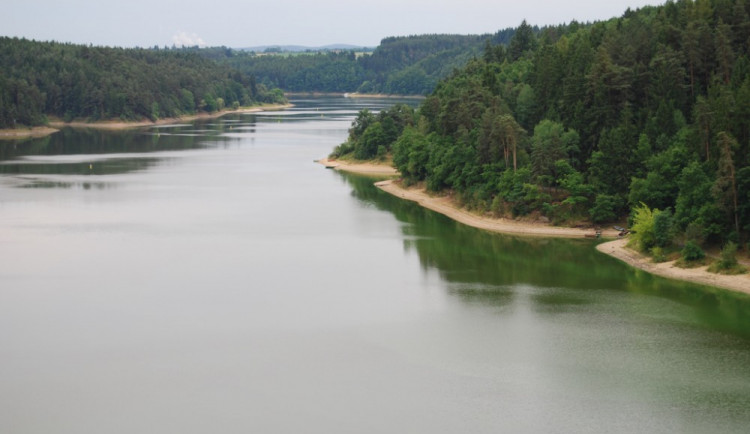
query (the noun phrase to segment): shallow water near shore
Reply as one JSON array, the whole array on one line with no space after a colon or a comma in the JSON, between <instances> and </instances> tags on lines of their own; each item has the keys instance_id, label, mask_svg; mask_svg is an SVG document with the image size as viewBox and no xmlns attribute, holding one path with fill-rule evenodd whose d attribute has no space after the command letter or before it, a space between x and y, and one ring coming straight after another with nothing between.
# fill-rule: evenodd
<instances>
[{"instance_id":1,"label":"shallow water near shore","mask_svg":"<svg viewBox=\"0 0 750 434\"><path fill-rule=\"evenodd\" d=\"M750 424L750 297L650 276L597 252L592 241L517 238L475 230L376 189L372 179L326 170L314 163L343 140L358 109L380 110L397 100L326 98L297 99L292 109L120 132L66 130L43 139L0 145L0 433L254 432L273 433L388 432L743 433Z\"/></svg>"}]
</instances>

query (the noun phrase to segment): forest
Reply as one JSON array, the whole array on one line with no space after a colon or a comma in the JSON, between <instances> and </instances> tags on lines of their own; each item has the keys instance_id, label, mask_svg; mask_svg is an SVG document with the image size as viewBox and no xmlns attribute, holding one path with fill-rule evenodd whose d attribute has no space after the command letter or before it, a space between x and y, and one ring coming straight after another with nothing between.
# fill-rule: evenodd
<instances>
[{"instance_id":1,"label":"forest","mask_svg":"<svg viewBox=\"0 0 750 434\"><path fill-rule=\"evenodd\" d=\"M45 124L49 114L65 120L82 119L90 121L105 119L139 120L172 117L204 111L211 112L231 107L247 106L263 102L279 102L285 100L281 90L269 90L257 82L253 76L204 58L198 54L176 50L110 48L48 42L39 42L16 38L0 37L0 64L4 66L0 72L0 129Z\"/></svg>"},{"instance_id":2,"label":"forest","mask_svg":"<svg viewBox=\"0 0 750 434\"><path fill-rule=\"evenodd\" d=\"M423 183L429 191L452 193L465 207L499 216L547 220L559 224L618 224L629 217L639 249L657 254L676 245L693 247L710 246L747 246L750 225L750 0L682 0L626 12L621 17L585 25L574 23L537 32L524 21L507 44L488 44L482 54L440 82L416 111L401 106L378 114L361 111L352 125L348 140L334 150L332 157L377 158L390 153L406 184Z\"/></svg>"},{"instance_id":3,"label":"forest","mask_svg":"<svg viewBox=\"0 0 750 434\"><path fill-rule=\"evenodd\" d=\"M492 35L420 35L384 38L371 54L360 55L352 51L332 51L291 55L267 55L228 49L191 49L199 53L256 77L259 82L269 87L277 87L289 92L329 92L342 93L351 92L411 95L425 95L433 91L439 80L445 78L455 70L464 66L474 57L480 56L486 43L507 44L516 29L504 29Z\"/></svg>"}]
</instances>

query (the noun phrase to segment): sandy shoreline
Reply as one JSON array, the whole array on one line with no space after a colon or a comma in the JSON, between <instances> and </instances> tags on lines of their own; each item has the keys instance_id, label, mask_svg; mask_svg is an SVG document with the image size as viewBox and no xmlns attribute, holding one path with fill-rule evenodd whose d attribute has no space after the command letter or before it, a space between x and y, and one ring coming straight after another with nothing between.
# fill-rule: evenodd
<instances>
[{"instance_id":1,"label":"sandy shoreline","mask_svg":"<svg viewBox=\"0 0 750 434\"><path fill-rule=\"evenodd\" d=\"M334 97L357 98L366 98L399 99L425 99L426 97L422 95L410 95L388 94L367 94L354 92L350 93L330 92L285 92L284 95L294 97Z\"/></svg>"},{"instance_id":2,"label":"sandy shoreline","mask_svg":"<svg viewBox=\"0 0 750 434\"><path fill-rule=\"evenodd\" d=\"M568 238L594 238L596 234L595 228L578 228L554 226L544 223L524 222L502 218L497 218L479 215L463 209L456 206L450 197L430 196L425 189L409 188L404 188L392 180L388 180L374 183L378 188L400 198L416 202L423 207L447 216L461 223L477 228L500 233L529 236ZM601 228L601 236L607 238L615 238L619 235L617 230Z\"/></svg>"},{"instance_id":3,"label":"sandy shoreline","mask_svg":"<svg viewBox=\"0 0 750 434\"><path fill-rule=\"evenodd\" d=\"M415 202L426 208L473 227L490 231L525 236L576 238L591 237L594 233L594 229L586 229L558 227L542 223L523 222L474 214L460 208L448 197L431 196L424 189L404 188L392 179L376 182L375 185L382 190L397 197ZM597 250L623 261L632 266L653 274L668 278L696 283L741 292L750 295L750 274L728 276L712 273L706 270L707 266L690 269L674 267L674 261L656 264L646 257L626 247L627 239L618 238L618 232L613 229L602 229L602 237L618 239L597 245ZM348 162L330 161L323 159L320 163L339 170L355 173L397 176L398 172L392 167L366 163L361 164Z\"/></svg>"},{"instance_id":4,"label":"sandy shoreline","mask_svg":"<svg viewBox=\"0 0 750 434\"><path fill-rule=\"evenodd\" d=\"M7 139L34 138L43 137L58 132L60 128L68 127L75 128L87 128L109 130L120 130L194 121L194 120L218 118L225 115L239 113L254 113L265 111L279 110L291 107L291 104L272 104L259 106L248 107L231 110L227 110L211 113L201 113L172 118L166 118L155 121L146 120L140 121L125 121L115 120L91 122L81 121L65 122L58 119L51 119L47 126L43 126L24 129L8 129L0 130L0 139Z\"/></svg>"},{"instance_id":5,"label":"sandy shoreline","mask_svg":"<svg viewBox=\"0 0 750 434\"><path fill-rule=\"evenodd\" d=\"M335 160L331 160L324 158L317 161L319 163L323 165L327 168L347 172L369 175L398 176L399 172L393 167L387 164L369 163L352 163L347 161Z\"/></svg>"},{"instance_id":6,"label":"sandy shoreline","mask_svg":"<svg viewBox=\"0 0 750 434\"><path fill-rule=\"evenodd\" d=\"M11 129L0 129L0 140L13 140L25 138L34 138L43 137L59 131L58 129L46 126L36 126L38 127Z\"/></svg>"},{"instance_id":7,"label":"sandy shoreline","mask_svg":"<svg viewBox=\"0 0 750 434\"><path fill-rule=\"evenodd\" d=\"M706 266L688 269L679 268L674 265L675 261L659 263L653 263L651 259L633 250L626 247L627 239L619 239L598 245L597 250L623 261L632 266L659 276L727 289L750 294L750 274L736 275L724 275L708 272Z\"/></svg>"},{"instance_id":8,"label":"sandy shoreline","mask_svg":"<svg viewBox=\"0 0 750 434\"><path fill-rule=\"evenodd\" d=\"M89 128L115 130L144 127L169 124L181 122L189 122L202 119L209 119L218 118L229 114L244 113L255 113L264 111L279 110L291 107L291 104L271 104L259 106L242 108L229 110L225 110L211 113L203 112L196 114L177 117L160 119L156 121L145 120L141 121L110 121L88 122L82 121L64 122L60 120L49 121L49 125L56 128L68 127L77 128Z\"/></svg>"}]
</instances>

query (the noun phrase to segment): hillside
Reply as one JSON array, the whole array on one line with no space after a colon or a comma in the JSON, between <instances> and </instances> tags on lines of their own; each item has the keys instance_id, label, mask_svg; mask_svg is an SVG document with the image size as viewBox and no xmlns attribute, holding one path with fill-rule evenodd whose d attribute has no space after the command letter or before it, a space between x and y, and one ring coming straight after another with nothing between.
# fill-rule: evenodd
<instances>
[{"instance_id":1,"label":"hillside","mask_svg":"<svg viewBox=\"0 0 750 434\"><path fill-rule=\"evenodd\" d=\"M480 56L487 41L495 43L508 43L515 29L506 29L491 35L423 35L384 38L371 54L355 50L322 51L311 53L291 53L281 52L277 55L259 54L227 49L202 49L194 51L257 77L259 82L269 87L277 87L289 92L351 92L423 95L432 91L439 80L446 77L455 69L463 67L473 57Z\"/></svg>"},{"instance_id":2,"label":"hillside","mask_svg":"<svg viewBox=\"0 0 750 434\"><path fill-rule=\"evenodd\" d=\"M109 119L136 120L172 117L204 111L212 112L226 107L251 105L258 102L277 102L283 97L280 92L270 92L263 86L257 84L254 77L209 60L194 53L166 50L113 48L31 41L23 39L2 37L0 41L0 122L0 128L45 124L46 116L53 115L67 120L78 119L92 120Z\"/></svg>"},{"instance_id":3,"label":"hillside","mask_svg":"<svg viewBox=\"0 0 750 434\"><path fill-rule=\"evenodd\" d=\"M424 183L432 192L451 191L466 207L503 216L545 219L560 223L592 222L605 225L631 217L638 230L638 247L647 251L657 247L668 253L676 245L746 245L750 234L750 62L748 50L750 39L750 3L746 0L669 1L665 6L629 10L621 17L584 26L574 23L538 33L525 23L519 27L508 45L487 45L483 54L441 82L416 113L360 113L351 130L349 140L334 151L334 155L350 153L365 160L389 151L407 183Z\"/></svg>"}]
</instances>

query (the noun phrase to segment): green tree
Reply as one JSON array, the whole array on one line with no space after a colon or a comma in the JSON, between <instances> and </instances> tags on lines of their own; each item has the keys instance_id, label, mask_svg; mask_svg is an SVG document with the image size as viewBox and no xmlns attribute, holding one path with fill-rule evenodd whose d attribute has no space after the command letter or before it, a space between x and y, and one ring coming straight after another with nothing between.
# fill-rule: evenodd
<instances>
[{"instance_id":1,"label":"green tree","mask_svg":"<svg viewBox=\"0 0 750 434\"><path fill-rule=\"evenodd\" d=\"M662 248L668 247L672 243L674 235L673 234L673 216L670 209L666 209L659 212L654 212L653 220L654 230L654 242L655 246Z\"/></svg>"},{"instance_id":2,"label":"green tree","mask_svg":"<svg viewBox=\"0 0 750 434\"><path fill-rule=\"evenodd\" d=\"M393 158L394 164L404 178L410 181L420 181L425 179L427 175L427 164L429 160L428 148L429 144L428 138L416 128L408 125L393 146Z\"/></svg>"},{"instance_id":3,"label":"green tree","mask_svg":"<svg viewBox=\"0 0 750 434\"><path fill-rule=\"evenodd\" d=\"M725 132L718 133L717 142L720 152L720 157L718 163L718 169L717 178L714 184L712 191L717 200L717 206L728 215L736 234L740 233L737 185L735 173L735 167L732 156L734 148L738 147L736 140Z\"/></svg>"},{"instance_id":4,"label":"green tree","mask_svg":"<svg viewBox=\"0 0 750 434\"><path fill-rule=\"evenodd\" d=\"M631 228L631 239L630 243L633 243L640 252L649 252L652 247L656 246L655 216L659 214L659 210L651 210L646 204L641 204L633 209L633 224Z\"/></svg>"},{"instance_id":5,"label":"green tree","mask_svg":"<svg viewBox=\"0 0 750 434\"><path fill-rule=\"evenodd\" d=\"M359 140L355 143L354 150L354 156L356 159L365 160L372 159L377 155L379 147L384 147L389 146L388 137L381 123L376 121L365 130Z\"/></svg>"},{"instance_id":6,"label":"green tree","mask_svg":"<svg viewBox=\"0 0 750 434\"><path fill-rule=\"evenodd\" d=\"M513 61L520 59L525 53L536 49L537 43L536 37L534 33L534 30L524 19L518 28L517 28L515 33L510 42L508 50L509 58Z\"/></svg>"},{"instance_id":7,"label":"green tree","mask_svg":"<svg viewBox=\"0 0 750 434\"><path fill-rule=\"evenodd\" d=\"M540 180L542 184L553 185L557 179L556 164L557 160L568 160L569 154L571 150L578 149L579 135L573 130L564 131L564 126L560 123L545 119L535 126L532 139L531 154L531 162L534 173Z\"/></svg>"}]
</instances>

